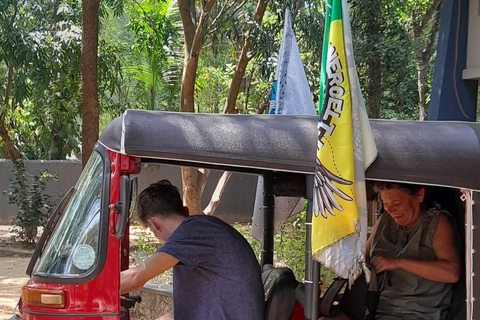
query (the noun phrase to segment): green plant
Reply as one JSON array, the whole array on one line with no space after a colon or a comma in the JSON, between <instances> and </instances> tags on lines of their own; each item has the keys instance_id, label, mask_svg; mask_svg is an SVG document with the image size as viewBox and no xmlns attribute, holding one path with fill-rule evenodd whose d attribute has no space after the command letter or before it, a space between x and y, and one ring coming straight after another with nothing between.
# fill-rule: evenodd
<instances>
[{"instance_id":1,"label":"green plant","mask_svg":"<svg viewBox=\"0 0 480 320\"><path fill-rule=\"evenodd\" d=\"M51 195L45 193L46 186L48 181L53 180L57 181L57 176L49 173L45 170L40 171L35 175L31 175L26 172L24 162L18 159L13 170L14 178L10 179L11 183L7 191L2 192L8 196L9 204L14 204L18 206L18 211L12 222L13 226L12 230L16 233L20 239L26 242L34 243L37 232L37 227L41 226L45 226L53 211L53 207L51 201Z\"/></svg>"},{"instance_id":2,"label":"green plant","mask_svg":"<svg viewBox=\"0 0 480 320\"><path fill-rule=\"evenodd\" d=\"M305 276L305 231L306 213L304 211L299 214L288 219L274 236L274 265L278 267L286 267L291 268L297 281L303 281ZM233 225L247 240L252 247L257 257L260 257L261 249L260 242L250 236L251 224L237 224ZM324 285L322 286L325 290L333 281L335 274L323 266L321 266L320 273L320 282Z\"/></svg>"},{"instance_id":3,"label":"green plant","mask_svg":"<svg viewBox=\"0 0 480 320\"><path fill-rule=\"evenodd\" d=\"M288 219L282 226L279 231L274 234L274 265L278 267L288 267L293 271L297 280L303 281L305 274L305 211ZM258 258L260 257L261 249L260 242L250 236L251 224L246 224L244 225L238 224L233 225L248 241Z\"/></svg>"}]
</instances>

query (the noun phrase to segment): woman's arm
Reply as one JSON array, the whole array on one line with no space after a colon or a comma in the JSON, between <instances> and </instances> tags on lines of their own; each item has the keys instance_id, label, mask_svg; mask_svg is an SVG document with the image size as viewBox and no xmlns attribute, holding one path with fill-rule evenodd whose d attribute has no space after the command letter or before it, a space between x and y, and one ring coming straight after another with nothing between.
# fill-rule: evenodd
<instances>
[{"instance_id":1,"label":"woman's arm","mask_svg":"<svg viewBox=\"0 0 480 320\"><path fill-rule=\"evenodd\" d=\"M424 261L402 258L387 258L381 255L372 259L372 263L375 267L377 273L381 272L385 270L403 269L426 279L439 282L449 283L453 283L457 282L460 276L460 261L458 251L458 246L453 227L450 221L450 217L446 213L441 213L438 224L434 233L433 240L433 249L438 260L430 261Z\"/></svg>"}]
</instances>

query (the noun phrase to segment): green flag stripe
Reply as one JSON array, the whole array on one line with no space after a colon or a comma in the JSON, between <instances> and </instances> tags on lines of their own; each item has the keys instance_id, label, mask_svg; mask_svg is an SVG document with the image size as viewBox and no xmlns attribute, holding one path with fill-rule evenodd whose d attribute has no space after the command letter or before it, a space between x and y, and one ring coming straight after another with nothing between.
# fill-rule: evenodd
<instances>
[{"instance_id":1,"label":"green flag stripe","mask_svg":"<svg viewBox=\"0 0 480 320\"><path fill-rule=\"evenodd\" d=\"M325 100L326 76L326 64L329 42L330 26L331 22L337 20L342 19L342 7L341 0L327 0L326 3L325 26L324 31L324 36L322 50L322 57L320 75L319 110L319 117L321 117L323 106Z\"/></svg>"}]
</instances>

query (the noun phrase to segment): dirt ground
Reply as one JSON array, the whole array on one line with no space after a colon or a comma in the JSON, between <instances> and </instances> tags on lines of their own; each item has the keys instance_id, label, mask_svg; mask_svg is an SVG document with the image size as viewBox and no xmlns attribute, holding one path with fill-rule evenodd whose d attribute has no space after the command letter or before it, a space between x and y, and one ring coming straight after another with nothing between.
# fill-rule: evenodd
<instances>
[{"instance_id":1,"label":"dirt ground","mask_svg":"<svg viewBox=\"0 0 480 320\"><path fill-rule=\"evenodd\" d=\"M13 311L17 303L21 293L22 286L28 281L28 276L24 274L31 257L32 251L24 248L22 244L18 244L0 244L0 320L7 320L13 315Z\"/></svg>"}]
</instances>

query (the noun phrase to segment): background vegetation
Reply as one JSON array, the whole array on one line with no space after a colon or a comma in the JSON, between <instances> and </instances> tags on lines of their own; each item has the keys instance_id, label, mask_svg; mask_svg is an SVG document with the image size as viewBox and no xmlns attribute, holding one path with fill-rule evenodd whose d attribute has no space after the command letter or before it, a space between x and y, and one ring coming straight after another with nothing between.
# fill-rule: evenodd
<instances>
[{"instance_id":1,"label":"background vegetation","mask_svg":"<svg viewBox=\"0 0 480 320\"><path fill-rule=\"evenodd\" d=\"M0 125L23 157L31 159L62 159L80 151L82 102L80 93L81 1L7 0L0 4L0 76L1 118ZM215 1L202 34L202 46L199 55L194 88L194 110L198 112L223 112L238 60L247 38L252 42L248 55L250 59L241 82L235 105L235 112L256 113L269 94L274 75L282 30L285 8L290 7L295 32L314 100L318 100L318 78L324 24L322 0L308 0L269 1L260 24L254 21L256 1ZM125 0L121 1L102 1L99 10L98 71L98 92L100 129L128 108L178 111L184 61L184 33L178 2L174 0ZM351 0L350 11L356 61L370 117L409 119L419 119L419 97L417 83L417 52L425 49L428 37L438 21L423 25L420 41L415 31L417 20L429 13L432 18L438 9L438 0L416 0L375 1ZM425 99L427 103L431 84L432 68L427 69ZM5 139L0 139L0 156L7 157ZM434 56L433 52L425 63L430 67ZM198 19L203 8L194 7Z\"/></svg>"},{"instance_id":2,"label":"background vegetation","mask_svg":"<svg viewBox=\"0 0 480 320\"><path fill-rule=\"evenodd\" d=\"M83 13L99 17L97 61L98 117L93 119L101 130L106 124L129 108L153 110L240 113L262 113L267 105L277 61L285 10L290 7L294 30L314 101L318 103L319 71L324 25L324 2L319 0L132 0L96 0L99 7ZM5 0L0 2L0 151L0 158L62 159L79 154L82 141L82 108L82 77L81 70L82 36L85 45L87 39L82 33L82 3L78 0ZM368 113L371 118L424 119L428 109L441 0L350 0L349 4L356 62ZM303 259L302 241L304 231L301 216L288 223L276 237L277 261ZM292 262L285 262L296 272L298 279L303 277L303 267Z\"/></svg>"}]
</instances>

